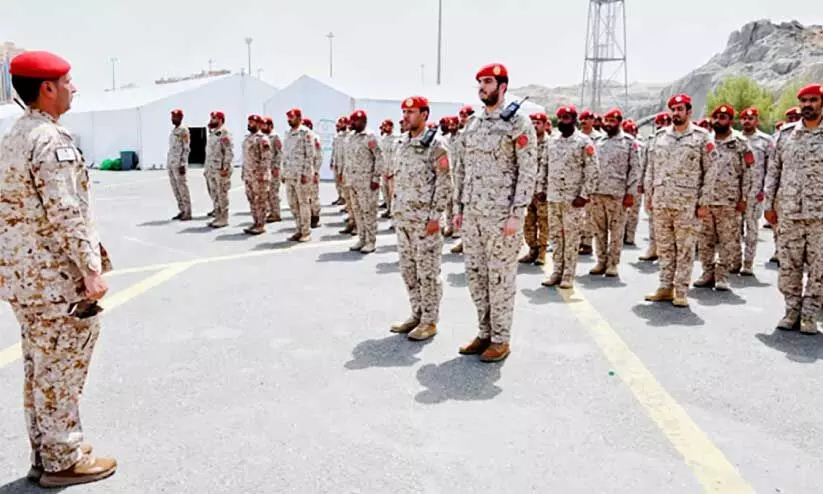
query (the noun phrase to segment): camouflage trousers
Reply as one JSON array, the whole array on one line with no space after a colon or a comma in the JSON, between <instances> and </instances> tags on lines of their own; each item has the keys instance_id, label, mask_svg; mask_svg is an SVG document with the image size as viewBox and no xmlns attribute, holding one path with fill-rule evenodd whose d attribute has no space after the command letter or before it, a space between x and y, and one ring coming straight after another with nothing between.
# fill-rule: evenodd
<instances>
[{"instance_id":1,"label":"camouflage trousers","mask_svg":"<svg viewBox=\"0 0 823 494\"><path fill-rule=\"evenodd\" d=\"M510 237L503 236L503 230L507 217L491 217L468 213L464 217L462 228L466 276L469 289L478 314L479 330L477 336L483 339L490 338L493 343L509 343L510 337L516 291L517 256L523 241L522 231Z\"/></svg>"},{"instance_id":2,"label":"camouflage trousers","mask_svg":"<svg viewBox=\"0 0 823 494\"><path fill-rule=\"evenodd\" d=\"M206 184L208 195L212 202L213 208L216 201L216 180L215 173L205 166L203 172Z\"/></svg>"},{"instance_id":3,"label":"camouflage trousers","mask_svg":"<svg viewBox=\"0 0 823 494\"><path fill-rule=\"evenodd\" d=\"M350 189L350 195L352 199L350 206L350 211L355 219L358 231L360 241L367 246L373 246L376 242L377 222L379 194L379 190L371 190L370 183L352 185Z\"/></svg>"},{"instance_id":4,"label":"camouflage trousers","mask_svg":"<svg viewBox=\"0 0 823 494\"><path fill-rule=\"evenodd\" d=\"M597 261L608 267L618 266L620 259L624 234L626 211L623 205L623 197L600 195L593 195L591 200L590 215L592 226L594 232Z\"/></svg>"},{"instance_id":5,"label":"camouflage trousers","mask_svg":"<svg viewBox=\"0 0 823 494\"><path fill-rule=\"evenodd\" d=\"M752 264L756 256L756 252L761 219L763 214L763 208L762 203L755 200L750 200L747 205L743 223L744 229L743 235L744 241L744 248L743 259L746 264Z\"/></svg>"},{"instance_id":6,"label":"camouflage trousers","mask_svg":"<svg viewBox=\"0 0 823 494\"><path fill-rule=\"evenodd\" d=\"M316 184L313 180L310 186L310 216L315 216L315 217L320 215L321 209L319 194L319 178Z\"/></svg>"},{"instance_id":7,"label":"camouflage trousers","mask_svg":"<svg viewBox=\"0 0 823 494\"><path fill-rule=\"evenodd\" d=\"M179 212L185 216L192 216L190 193L188 186L187 173L180 173L181 167L170 167L168 170L168 175L170 180L170 184L177 203ZM185 170L185 165L183 165L183 169Z\"/></svg>"},{"instance_id":8,"label":"camouflage trousers","mask_svg":"<svg viewBox=\"0 0 823 494\"><path fill-rule=\"evenodd\" d=\"M548 203L544 201L540 201L533 199L527 208L523 227L525 243L531 248L547 247L548 243L549 233L548 228L549 222Z\"/></svg>"},{"instance_id":9,"label":"camouflage trousers","mask_svg":"<svg viewBox=\"0 0 823 494\"><path fill-rule=\"evenodd\" d=\"M439 232L432 235L426 235L426 219L395 218L394 224L398 240L398 246L400 270L408 292L413 315L424 324L436 324L439 320L439 309L442 296L442 284L440 276L443 239Z\"/></svg>"},{"instance_id":10,"label":"camouflage trousers","mask_svg":"<svg viewBox=\"0 0 823 494\"><path fill-rule=\"evenodd\" d=\"M381 188L383 199L387 206L387 210L391 213L392 209L392 202L394 191L394 177L387 179L385 177L381 177Z\"/></svg>"},{"instance_id":11,"label":"camouflage trousers","mask_svg":"<svg viewBox=\"0 0 823 494\"><path fill-rule=\"evenodd\" d=\"M269 184L268 203L268 213L274 215L279 216L281 215L280 192L281 180L278 174L277 178L273 176Z\"/></svg>"},{"instance_id":12,"label":"camouflage trousers","mask_svg":"<svg viewBox=\"0 0 823 494\"><path fill-rule=\"evenodd\" d=\"M705 275L714 276L716 281L727 281L729 270L739 257L741 248L740 239L740 214L734 206L708 206L709 214L701 220L698 244L698 255Z\"/></svg>"},{"instance_id":13,"label":"camouflage trousers","mask_svg":"<svg viewBox=\"0 0 823 494\"><path fill-rule=\"evenodd\" d=\"M642 195L635 196L635 201L632 207L626 211L626 223L623 241L630 244L636 243L635 241L636 233L639 222L639 217L642 201Z\"/></svg>"},{"instance_id":14,"label":"camouflage trousers","mask_svg":"<svg viewBox=\"0 0 823 494\"><path fill-rule=\"evenodd\" d=\"M779 230L778 237L779 245L778 250L780 264L779 268L778 287L784 297L786 309L800 310L803 317L817 318L823 298L823 219L805 220L793 220L781 218L776 226ZM804 267L808 269L805 290L803 285Z\"/></svg>"},{"instance_id":15,"label":"camouflage trousers","mask_svg":"<svg viewBox=\"0 0 823 494\"><path fill-rule=\"evenodd\" d=\"M591 201L583 208L584 213L584 217L582 219L583 223L581 227L580 236L580 246L591 247L594 233L593 226L591 220Z\"/></svg>"},{"instance_id":16,"label":"camouflage trousers","mask_svg":"<svg viewBox=\"0 0 823 494\"><path fill-rule=\"evenodd\" d=\"M268 178L254 177L249 177L244 180L246 195L249 202L252 218L255 226L264 226L269 207L269 189L270 181Z\"/></svg>"},{"instance_id":17,"label":"camouflage trousers","mask_svg":"<svg viewBox=\"0 0 823 494\"><path fill-rule=\"evenodd\" d=\"M565 202L548 202L549 230L551 241L554 247L552 254L553 266L553 274L557 274L567 281L575 277L579 254L579 248L581 236L581 231L584 227L585 209L572 207L570 200Z\"/></svg>"},{"instance_id":18,"label":"camouflage trousers","mask_svg":"<svg viewBox=\"0 0 823 494\"><path fill-rule=\"evenodd\" d=\"M212 186L214 206L214 217L216 222L228 222L229 210L229 193L231 186L231 172L225 177L221 175L219 171L215 171L210 174L212 182Z\"/></svg>"},{"instance_id":19,"label":"camouflage trousers","mask_svg":"<svg viewBox=\"0 0 823 494\"><path fill-rule=\"evenodd\" d=\"M36 464L37 459L34 453L39 453L43 468L50 473L68 469L81 458L80 445L84 437L79 414L79 403L86 379L92 355L100 330L99 316L83 319L68 315L68 304L56 304L36 309L24 309L12 303L12 308L21 327L21 344L24 375L24 411L32 452L32 465Z\"/></svg>"},{"instance_id":20,"label":"camouflage trousers","mask_svg":"<svg viewBox=\"0 0 823 494\"><path fill-rule=\"evenodd\" d=\"M691 282L694 259L694 254L697 232L699 225L693 209L680 210L676 209L656 208L652 211L653 228L655 232L657 245L657 253L659 257L660 271L660 288L673 288L679 293L685 295Z\"/></svg>"},{"instance_id":21,"label":"camouflage trousers","mask_svg":"<svg viewBox=\"0 0 823 494\"><path fill-rule=\"evenodd\" d=\"M304 236L308 236L311 234L310 227L310 184L301 184L299 178L286 179L285 186L289 207L295 220L297 232Z\"/></svg>"},{"instance_id":22,"label":"camouflage trousers","mask_svg":"<svg viewBox=\"0 0 823 494\"><path fill-rule=\"evenodd\" d=\"M339 199L343 197L343 193L342 186L336 179L335 181L335 188ZM336 174L335 177L336 178Z\"/></svg>"}]
</instances>

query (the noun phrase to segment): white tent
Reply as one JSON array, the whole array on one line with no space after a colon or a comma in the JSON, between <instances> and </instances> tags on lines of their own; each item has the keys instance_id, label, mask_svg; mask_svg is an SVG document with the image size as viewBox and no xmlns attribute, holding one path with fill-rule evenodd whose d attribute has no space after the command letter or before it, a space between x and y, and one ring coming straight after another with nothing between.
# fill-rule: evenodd
<instances>
[{"instance_id":1,"label":"white tent","mask_svg":"<svg viewBox=\"0 0 823 494\"><path fill-rule=\"evenodd\" d=\"M385 84L378 85L373 80L349 84L303 75L276 93L265 103L264 114L274 119L276 129L281 133L288 128L285 113L293 107L301 108L304 116L313 120L315 132L322 138L324 153L324 165L321 171L322 178L333 178L328 165L337 117L347 115L356 109L363 109L367 114L369 127L376 131L383 119L395 120L395 132L399 132L398 120L401 116L400 102L411 95L422 95L429 99L431 110L431 121L438 121L442 116L456 115L463 105L470 104L479 112L482 107L477 94L477 85L472 82L459 86L432 86ZM524 113L544 112L543 106L526 101L520 111ZM510 100L520 99L515 95L510 94L506 97Z\"/></svg>"},{"instance_id":2,"label":"white tent","mask_svg":"<svg viewBox=\"0 0 823 494\"><path fill-rule=\"evenodd\" d=\"M84 94L80 92L76 95L70 111L61 117L61 123L73 133L88 162L99 164L105 159L118 158L121 151L136 151L141 169L164 168L171 128L170 111L178 108L184 111L184 124L191 128L205 128L211 111L218 110L225 112L227 126L234 136L235 160L238 165L242 157L242 139L246 131L246 118L249 114L262 112L264 103L277 91L274 87L254 77L236 74L95 94ZM21 112L20 108L10 117L0 112L0 131L6 130ZM197 144L193 138L193 145L205 145L202 141Z\"/></svg>"}]
</instances>

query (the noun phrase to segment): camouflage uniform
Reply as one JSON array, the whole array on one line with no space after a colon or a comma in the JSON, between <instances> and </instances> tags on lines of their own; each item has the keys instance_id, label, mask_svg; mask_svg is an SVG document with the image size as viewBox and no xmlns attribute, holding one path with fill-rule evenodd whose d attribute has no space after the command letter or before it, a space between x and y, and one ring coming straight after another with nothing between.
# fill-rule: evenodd
<instances>
[{"instance_id":1,"label":"camouflage uniform","mask_svg":"<svg viewBox=\"0 0 823 494\"><path fill-rule=\"evenodd\" d=\"M644 150L642 163L641 182L644 186L643 201L649 204L651 200L651 191L645 188L645 179L648 167L650 151L654 146L657 133L656 133L649 137L648 141ZM642 261L644 257L650 260L657 257L657 245L655 236L654 223L651 212L648 213L649 233L649 243L646 254L640 257Z\"/></svg>"},{"instance_id":2,"label":"camouflage uniform","mask_svg":"<svg viewBox=\"0 0 823 494\"><path fill-rule=\"evenodd\" d=\"M272 157L270 166L271 174L271 179L269 183L268 206L268 214L270 220L281 216L280 191L283 155L282 150L283 145L279 135L273 130L268 136L272 153Z\"/></svg>"},{"instance_id":3,"label":"camouflage uniform","mask_svg":"<svg viewBox=\"0 0 823 494\"><path fill-rule=\"evenodd\" d=\"M692 274L696 236L699 224L696 215L696 207L705 190L705 174L709 164L710 136L707 131L691 123L683 133L676 132L674 125L658 130L649 148L644 188L652 199L652 219L657 241L657 252L660 257L660 288L667 290L674 288L675 297L685 299Z\"/></svg>"},{"instance_id":4,"label":"camouflage uniform","mask_svg":"<svg viewBox=\"0 0 823 494\"><path fill-rule=\"evenodd\" d=\"M584 208L584 222L580 232L580 247L584 247L590 249L592 248L592 241L594 234L594 228L591 219L591 212L592 204L590 201ZM595 129L592 129L591 133L587 134L581 130L581 134L591 139L593 143L604 137L604 133Z\"/></svg>"},{"instance_id":5,"label":"camouflage uniform","mask_svg":"<svg viewBox=\"0 0 823 494\"><path fill-rule=\"evenodd\" d=\"M169 149L167 157L167 168L171 186L178 206L179 212L182 216L190 218L192 213L190 194L188 186L186 170L190 151L190 137L189 128L182 126L174 128L170 134L169 143Z\"/></svg>"},{"instance_id":6,"label":"camouflage uniform","mask_svg":"<svg viewBox=\"0 0 823 494\"><path fill-rule=\"evenodd\" d=\"M755 258L761 219L763 215L762 198L758 200L757 196L763 192L766 171L772 147L771 137L758 129L751 136L747 136L750 146L754 154L755 162L752 166L748 168L750 186L746 194L746 211L744 217L744 245L743 264L744 268L751 270ZM740 264L740 260L735 258L735 265Z\"/></svg>"},{"instance_id":7,"label":"camouflage uniform","mask_svg":"<svg viewBox=\"0 0 823 494\"><path fill-rule=\"evenodd\" d=\"M549 230L554 248L552 255L553 265L552 284L559 282L571 283L575 275L582 229L585 228L585 207L573 207L572 202L577 196L587 200L595 189L598 179L599 166L596 151L591 139L577 129L569 138L557 132L548 137L545 152L546 165L544 174L537 179L537 190L547 192L549 223Z\"/></svg>"},{"instance_id":8,"label":"camouflage uniform","mask_svg":"<svg viewBox=\"0 0 823 494\"><path fill-rule=\"evenodd\" d=\"M32 465L37 464L40 457L45 471L56 472L68 469L80 460L83 435L78 408L93 351L100 329L99 315L80 319L69 312L73 305L85 299L84 276L111 271L111 264L102 246L92 218L89 176L82 157L69 131L44 112L29 109L15 123L0 145L0 271L0 299L9 302L21 327L25 416L32 450Z\"/></svg>"},{"instance_id":9,"label":"camouflage uniform","mask_svg":"<svg viewBox=\"0 0 823 494\"><path fill-rule=\"evenodd\" d=\"M787 317L801 317L801 326L815 327L823 296L823 193L823 152L823 126L808 130L802 121L784 125L779 132L767 172L765 187L765 210L778 212L778 250L780 265L778 284L785 301ZM809 270L804 290L803 285L804 266Z\"/></svg>"},{"instance_id":10,"label":"camouflage uniform","mask_svg":"<svg viewBox=\"0 0 823 494\"><path fill-rule=\"evenodd\" d=\"M361 247L370 249L374 247L376 239L379 190L371 190L371 183L379 183L381 174L384 169L383 156L377 138L373 132L367 129L362 132L354 132L348 137L344 170L344 182L350 186L350 195L352 199L350 210L356 221Z\"/></svg>"},{"instance_id":11,"label":"camouflage uniform","mask_svg":"<svg viewBox=\"0 0 823 494\"><path fill-rule=\"evenodd\" d=\"M640 172L637 141L628 134L620 131L613 137L606 136L596 141L597 158L600 165L598 179L590 210L592 226L595 234L598 265L605 269L616 269L619 263L624 235L625 221L624 196L629 195L636 196L636 187L638 183Z\"/></svg>"},{"instance_id":12,"label":"camouflage uniform","mask_svg":"<svg viewBox=\"0 0 823 494\"><path fill-rule=\"evenodd\" d=\"M422 136L412 137L407 133L402 136L397 148L396 160L388 171L395 177L393 221L397 233L400 268L409 295L413 319L419 320L421 325L438 323L442 292L440 273L443 238L438 231L433 234L426 234L427 221L439 220L451 195L451 179L446 145L442 138L436 138L427 149L419 143Z\"/></svg>"},{"instance_id":13,"label":"camouflage uniform","mask_svg":"<svg viewBox=\"0 0 823 494\"><path fill-rule=\"evenodd\" d=\"M492 343L509 343L516 289L517 256L523 241L522 230L509 237L503 235L504 225L510 217L522 218L534 191L537 164L535 129L528 118L516 113L508 122L500 119L500 108L490 112L485 108L482 113L474 116L469 120L462 138L464 144L461 160L471 166L460 165L455 201L459 212L464 213L463 226L465 261L468 285L478 313L479 327L478 339L491 339Z\"/></svg>"},{"instance_id":14,"label":"camouflage uniform","mask_svg":"<svg viewBox=\"0 0 823 494\"><path fill-rule=\"evenodd\" d=\"M627 212L626 225L624 235L624 243L633 245L635 244L636 232L639 221L639 216L643 198L643 195L638 192L632 206ZM638 147L637 153L638 155L638 167L637 171L638 179L638 185L642 185L643 181L643 175L645 160L646 143L638 139L634 139Z\"/></svg>"},{"instance_id":15,"label":"camouflage uniform","mask_svg":"<svg viewBox=\"0 0 823 494\"><path fill-rule=\"evenodd\" d=\"M271 180L271 165L273 158L272 148L269 138L261 132L257 131L246 136L243 143L243 165L241 177L244 182L253 222L255 227L262 227L265 223L268 210L269 192L269 184Z\"/></svg>"},{"instance_id":16,"label":"camouflage uniform","mask_svg":"<svg viewBox=\"0 0 823 494\"><path fill-rule=\"evenodd\" d=\"M743 200L750 187L750 175L747 168L754 158L747 141L743 136L733 132L723 141L715 139L711 144L704 181L705 185L698 205L708 207L708 215L701 220L698 247L698 253L704 271L700 281L706 284L712 277L717 283L727 281L729 269L740 256L740 229L741 213L735 209L739 201ZM718 255L718 261L715 265L716 251Z\"/></svg>"},{"instance_id":17,"label":"camouflage uniform","mask_svg":"<svg viewBox=\"0 0 823 494\"><path fill-rule=\"evenodd\" d=\"M380 137L380 146L385 162L386 170L382 173L381 182L382 186L381 190L387 207L387 213L391 214L393 210L392 207L392 201L394 192L395 182L394 178L390 176L391 163L395 156L395 152L398 145L398 138L394 135L389 134Z\"/></svg>"},{"instance_id":18,"label":"camouflage uniform","mask_svg":"<svg viewBox=\"0 0 823 494\"><path fill-rule=\"evenodd\" d=\"M348 136L350 132L347 130L337 132L333 140L332 147L331 165L334 171L336 184L339 186L339 194L344 200L347 208L349 208L349 213L350 222L354 222L354 216L350 211L351 204L350 187L343 181L344 163Z\"/></svg>"},{"instance_id":19,"label":"camouflage uniform","mask_svg":"<svg viewBox=\"0 0 823 494\"><path fill-rule=\"evenodd\" d=\"M315 142L313 136L307 127L301 125L296 129L290 129L285 138L283 148L282 180L285 184L289 206L296 223L297 232L303 237L307 237L311 235L310 224L311 213L310 208L311 184L316 164L315 157Z\"/></svg>"},{"instance_id":20,"label":"camouflage uniform","mask_svg":"<svg viewBox=\"0 0 823 494\"><path fill-rule=\"evenodd\" d=\"M537 194L548 192L544 189L540 189L542 181L538 180L535 189L535 193L527 209L524 224L524 234L525 242L536 255L538 251L542 250L543 256L548 243L549 234L548 229L548 202L546 201L537 199ZM537 137L537 178L546 176L546 159L545 152L547 143L551 135L544 133L543 138Z\"/></svg>"},{"instance_id":21,"label":"camouflage uniform","mask_svg":"<svg viewBox=\"0 0 823 494\"><path fill-rule=\"evenodd\" d=\"M231 134L225 126L215 129L210 129L207 141L205 164L205 173L214 204L214 225L228 225L229 192L231 183L233 152L233 143ZM227 173L225 177L221 172Z\"/></svg>"},{"instance_id":22,"label":"camouflage uniform","mask_svg":"<svg viewBox=\"0 0 823 494\"><path fill-rule=\"evenodd\" d=\"M310 130L313 137L315 150L314 152L315 160L313 169L313 173L310 178L311 180L311 185L310 189L311 193L310 198L310 216L313 218L319 218L321 210L319 195L319 175L323 159L322 146L319 137L314 132Z\"/></svg>"}]
</instances>

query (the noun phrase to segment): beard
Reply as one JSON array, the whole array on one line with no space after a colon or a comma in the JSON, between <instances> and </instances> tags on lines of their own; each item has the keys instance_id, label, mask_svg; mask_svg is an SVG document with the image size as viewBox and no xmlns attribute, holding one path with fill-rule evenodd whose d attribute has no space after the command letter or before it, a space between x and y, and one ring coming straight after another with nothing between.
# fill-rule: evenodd
<instances>
[{"instance_id":1,"label":"beard","mask_svg":"<svg viewBox=\"0 0 823 494\"><path fill-rule=\"evenodd\" d=\"M574 133L576 127L574 123L570 123L566 124L567 123L558 122L558 128L564 137L568 137Z\"/></svg>"},{"instance_id":2,"label":"beard","mask_svg":"<svg viewBox=\"0 0 823 494\"><path fill-rule=\"evenodd\" d=\"M728 133L730 129L730 125L724 125L717 123L716 123L712 125L713 130L718 134L724 135Z\"/></svg>"},{"instance_id":3,"label":"beard","mask_svg":"<svg viewBox=\"0 0 823 494\"><path fill-rule=\"evenodd\" d=\"M500 98L499 88L485 97L485 98L481 96L481 100L485 105L489 106L493 106L497 104Z\"/></svg>"},{"instance_id":4,"label":"beard","mask_svg":"<svg viewBox=\"0 0 823 494\"><path fill-rule=\"evenodd\" d=\"M814 108L810 106L805 106L801 108L801 114L804 119L809 120L815 120L819 117L820 113L814 110Z\"/></svg>"},{"instance_id":5,"label":"beard","mask_svg":"<svg viewBox=\"0 0 823 494\"><path fill-rule=\"evenodd\" d=\"M678 116L673 116L672 118L672 122L676 125L683 125L686 121L686 119L682 117Z\"/></svg>"},{"instance_id":6,"label":"beard","mask_svg":"<svg viewBox=\"0 0 823 494\"><path fill-rule=\"evenodd\" d=\"M217 124L212 122L209 122L208 125L209 128L213 129L217 127Z\"/></svg>"},{"instance_id":7,"label":"beard","mask_svg":"<svg viewBox=\"0 0 823 494\"><path fill-rule=\"evenodd\" d=\"M256 133L257 130L256 127L252 126L247 126L247 130L251 133Z\"/></svg>"},{"instance_id":8,"label":"beard","mask_svg":"<svg viewBox=\"0 0 823 494\"><path fill-rule=\"evenodd\" d=\"M615 126L607 126L605 125L601 128L606 132L608 136L613 137L617 135L619 131L619 127Z\"/></svg>"}]
</instances>

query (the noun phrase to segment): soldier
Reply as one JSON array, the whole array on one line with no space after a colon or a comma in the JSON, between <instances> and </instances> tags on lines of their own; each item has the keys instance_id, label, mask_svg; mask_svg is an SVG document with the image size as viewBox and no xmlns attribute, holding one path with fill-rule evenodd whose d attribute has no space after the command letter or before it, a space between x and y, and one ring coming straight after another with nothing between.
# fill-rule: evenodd
<instances>
[{"instance_id":1,"label":"soldier","mask_svg":"<svg viewBox=\"0 0 823 494\"><path fill-rule=\"evenodd\" d=\"M402 104L403 118L408 124L409 132L403 135L397 150L397 157L391 172L396 181L394 211L393 218L397 235L400 267L410 300L412 314L405 322L393 325L391 331L397 333L408 333L408 339L422 341L436 335L442 291L440 272L443 239L440 233L440 218L452 193L448 152L444 139L436 136L433 141L427 144L422 139L429 112L429 101L420 95L406 99Z\"/></svg>"},{"instance_id":2,"label":"soldier","mask_svg":"<svg viewBox=\"0 0 823 494\"><path fill-rule=\"evenodd\" d=\"M519 259L519 263L533 263L539 266L545 265L545 258L549 235L548 230L548 206L546 190L540 190L541 181L536 181L535 192L527 209L524 224L524 238L530 252ZM546 175L546 161L545 150L549 137L546 130L551 128L551 123L545 113L535 113L529 116L536 133L537 153L537 177L542 177Z\"/></svg>"},{"instance_id":3,"label":"soldier","mask_svg":"<svg viewBox=\"0 0 823 494\"><path fill-rule=\"evenodd\" d=\"M308 118L303 118L302 122L304 126L308 128L314 141L315 153L314 152L315 159L310 187L309 186L310 194L309 198L310 206L310 228L316 228L319 226L320 212L321 211L319 199L319 173L322 166L322 145L319 137L313 130L313 122Z\"/></svg>"},{"instance_id":4,"label":"soldier","mask_svg":"<svg viewBox=\"0 0 823 494\"><path fill-rule=\"evenodd\" d=\"M660 286L655 293L645 296L646 301L671 301L676 307L688 307L687 292L693 268L696 235L699 223L696 216L705 217L708 212L704 206L698 207L698 201L706 196L707 190L705 178L714 144L706 131L690 123L692 111L691 98L684 93L669 98L668 106L672 113L673 126L658 130L648 151L645 185L647 196L647 211L651 212L657 243L657 250L660 257Z\"/></svg>"},{"instance_id":5,"label":"soldier","mask_svg":"<svg viewBox=\"0 0 823 494\"><path fill-rule=\"evenodd\" d=\"M288 111L286 115L290 128L284 139L282 182L286 185L286 190L289 206L296 223L296 233L289 237L289 241L307 242L311 240L310 221L311 212L310 208L311 182L316 164L315 153L315 140L309 129L302 124L302 113L300 109L295 108Z\"/></svg>"},{"instance_id":6,"label":"soldier","mask_svg":"<svg viewBox=\"0 0 823 494\"><path fill-rule=\"evenodd\" d=\"M595 131L599 132L604 133L603 126L603 117L602 117L598 114L594 114L594 118L593 127Z\"/></svg>"},{"instance_id":7,"label":"soldier","mask_svg":"<svg viewBox=\"0 0 823 494\"><path fill-rule=\"evenodd\" d=\"M762 205L765 196L764 191L765 174L768 164L768 159L772 149L772 141L770 136L759 130L759 112L757 108L752 107L743 111L741 119L744 136L748 139L749 145L754 154L755 164L748 168L750 176L750 186L745 197L747 205L744 224L745 228L744 237L745 244L742 267L740 274L744 276L753 276L753 265L756 253L760 220L762 213Z\"/></svg>"},{"instance_id":8,"label":"soldier","mask_svg":"<svg viewBox=\"0 0 823 494\"><path fill-rule=\"evenodd\" d=\"M557 285L564 289L572 289L578 260L581 231L584 227L585 207L597 184L599 167L595 147L591 139L577 129L577 109L570 105L559 108L556 113L559 132L549 138L544 153L546 164L544 173L537 178L537 189L541 195L545 191L548 199L549 230L553 247L553 271L547 280L543 281L542 285L549 287Z\"/></svg>"},{"instance_id":9,"label":"soldier","mask_svg":"<svg viewBox=\"0 0 823 494\"><path fill-rule=\"evenodd\" d=\"M349 123L347 116L342 116L338 118L336 126L336 134L333 140L332 147L332 155L330 159L330 165L334 171L336 184L339 186L343 204L347 206L351 204L349 186L345 183L343 178L344 160L346 149L347 139L350 132L348 127ZM349 214L345 222L347 226L338 233L345 234L355 234L355 219L353 214Z\"/></svg>"},{"instance_id":10,"label":"soldier","mask_svg":"<svg viewBox=\"0 0 823 494\"><path fill-rule=\"evenodd\" d=\"M462 161L462 158L465 147L463 136L466 127L469 121L474 115L474 109L469 105L464 105L460 110L458 114L458 130L456 138L452 142L451 154L452 160L454 188L456 197L458 186L458 181L462 181L465 176L465 168ZM449 251L454 254L459 254L463 253L463 243L459 239ZM451 233L453 238L459 238L461 234L459 229L452 220L451 225L453 229Z\"/></svg>"},{"instance_id":11,"label":"soldier","mask_svg":"<svg viewBox=\"0 0 823 494\"><path fill-rule=\"evenodd\" d=\"M593 229L591 223L590 206L588 202L584 209L585 213L583 229L580 236L579 255L591 255L593 251L592 246ZM595 127L596 117L598 116L588 109L584 109L580 115L580 131L594 142L603 136L602 132Z\"/></svg>"},{"instance_id":12,"label":"soldier","mask_svg":"<svg viewBox=\"0 0 823 494\"><path fill-rule=\"evenodd\" d=\"M374 132L366 129L367 119L366 113L360 109L351 114L350 121L354 131L348 138L344 180L351 186L351 211L356 220L360 240L348 250L370 253L375 251L380 179L384 167L383 156Z\"/></svg>"},{"instance_id":13,"label":"soldier","mask_svg":"<svg viewBox=\"0 0 823 494\"><path fill-rule=\"evenodd\" d=\"M394 184L394 180L390 173L391 167L391 163L396 145L397 138L393 133L393 120L387 119L381 123L380 129L381 135L379 143L383 155L386 162L386 169L382 174L382 184L381 189L383 196L386 210L380 217L387 219L392 217L392 201Z\"/></svg>"},{"instance_id":14,"label":"soldier","mask_svg":"<svg viewBox=\"0 0 823 494\"><path fill-rule=\"evenodd\" d=\"M16 56L10 63L11 84L27 108L0 143L0 180L3 185L3 199L0 203L0 252L4 253L0 267L0 299L9 302L21 328L21 343L24 377L24 411L32 452L28 478L44 487L61 487L92 482L111 476L117 468L116 460L94 456L90 445L82 443L84 437L79 414L79 403L100 328L99 312L103 309L96 303L109 291L103 274L111 270L111 263L102 245L92 218L90 190L91 185L84 160L68 130L59 124L58 118L70 108L75 90L69 74L70 66L65 60L49 52L32 51Z\"/></svg>"},{"instance_id":15,"label":"soldier","mask_svg":"<svg viewBox=\"0 0 823 494\"><path fill-rule=\"evenodd\" d=\"M721 104L711 114L714 132L713 142L709 142L709 159L706 165L705 186L698 203L705 212L702 218L699 232L698 251L703 270L701 277L693 283L697 288L714 286L719 291L729 291L728 272L739 272L740 266L735 271L733 264L740 256L740 226L741 215L746 209L746 198L750 185L750 175L747 168L754 164L754 156L745 138L738 134L732 132L731 126L735 116L735 109L729 105ZM715 251L719 254L717 264L715 260Z\"/></svg>"},{"instance_id":16,"label":"soldier","mask_svg":"<svg viewBox=\"0 0 823 494\"><path fill-rule=\"evenodd\" d=\"M649 150L653 147L657 133L662 129L671 125L672 117L670 113L666 112L661 112L656 115L655 120L656 132L649 137L644 153L642 164L641 177L640 183L638 186L638 193L643 194L646 204L651 199L651 195L645 192L645 176L648 165L649 154ZM649 214L649 245L645 254L638 257L638 260L646 262L653 262L658 260L657 247L654 228L654 222Z\"/></svg>"},{"instance_id":17,"label":"soldier","mask_svg":"<svg viewBox=\"0 0 823 494\"><path fill-rule=\"evenodd\" d=\"M262 132L268 137L270 146L272 151L272 158L270 168L270 173L271 179L269 183L268 206L266 219L266 223L278 222L282 221L281 215L280 196L279 190L281 182L280 179L280 171L282 167L282 142L280 137L274 129L273 119L270 117L265 117Z\"/></svg>"},{"instance_id":18,"label":"soldier","mask_svg":"<svg viewBox=\"0 0 823 494\"><path fill-rule=\"evenodd\" d=\"M618 109L611 109L603 117L603 126L606 136L596 141L595 146L599 170L596 188L591 198L590 210L596 243L597 265L589 271L591 275L618 276L618 269L624 236L626 211L633 206L640 172L637 141L631 136L622 132L622 112Z\"/></svg>"},{"instance_id":19,"label":"soldier","mask_svg":"<svg viewBox=\"0 0 823 494\"><path fill-rule=\"evenodd\" d=\"M800 107L796 107L791 108L786 111L784 115L787 123L794 123L800 121L802 117L801 111Z\"/></svg>"},{"instance_id":20,"label":"soldier","mask_svg":"<svg viewBox=\"0 0 823 494\"><path fill-rule=\"evenodd\" d=\"M634 138L637 145L638 165L638 175L637 194L634 198L632 207L626 211L626 225L624 233L623 246L636 246L635 240L637 227L639 222L639 214L642 201L641 185L640 181L642 173L642 167L645 151L645 143L637 138L638 134L638 128L635 122L630 119L625 119L622 126L624 133Z\"/></svg>"},{"instance_id":21,"label":"soldier","mask_svg":"<svg viewBox=\"0 0 823 494\"><path fill-rule=\"evenodd\" d=\"M765 217L779 232L778 240L779 244L778 252L780 257L779 288L785 299L785 314L776 327L784 331L799 328L803 334L818 334L817 318L820 312L823 296L823 199L819 193L823 185L823 156L819 151L823 146L823 128L820 123L823 107L823 86L815 83L802 88L797 94L800 105L801 120L795 123L787 123L779 132L768 168L765 189ZM809 270L804 290L803 285L804 267Z\"/></svg>"},{"instance_id":22,"label":"soldier","mask_svg":"<svg viewBox=\"0 0 823 494\"><path fill-rule=\"evenodd\" d=\"M260 129L264 124L263 118L258 115L249 115L248 120L248 128L249 133L245 138L243 144L243 166L241 176L244 183L253 221L253 225L242 230L247 234L258 235L265 232L265 223L268 210L269 192L269 184L271 180L272 147L268 137Z\"/></svg>"},{"instance_id":23,"label":"soldier","mask_svg":"<svg viewBox=\"0 0 823 494\"><path fill-rule=\"evenodd\" d=\"M496 63L482 67L475 77L479 85L479 96L485 107L483 112L468 121L462 138L464 146L462 160L471 165L464 168L465 178L457 182L455 226L463 232L465 244L465 263L468 285L478 314L479 332L471 343L460 348L460 354L481 354L481 359L488 362L504 360L511 353L509 344L516 288L517 256L523 241L521 224L524 213L533 195L537 162L534 129L527 117L516 114L503 115L505 95L509 82L506 67Z\"/></svg>"},{"instance_id":24,"label":"soldier","mask_svg":"<svg viewBox=\"0 0 823 494\"><path fill-rule=\"evenodd\" d=\"M697 120L696 125L710 132L712 131L712 124L708 119L704 118Z\"/></svg>"},{"instance_id":25,"label":"soldier","mask_svg":"<svg viewBox=\"0 0 823 494\"><path fill-rule=\"evenodd\" d=\"M233 152L233 140L231 134L225 127L225 117L222 111L211 112L209 126L209 134L207 139L205 171L214 204L213 215L215 219L207 225L213 228L221 228L228 225L229 194L231 183Z\"/></svg>"},{"instance_id":26,"label":"soldier","mask_svg":"<svg viewBox=\"0 0 823 494\"><path fill-rule=\"evenodd\" d=\"M183 112L179 109L171 111L171 119L174 127L169 137L169 151L167 157L167 166L170 182L178 207L179 212L172 220L188 221L192 219L190 194L187 182L187 168L190 149L190 137L189 128L182 126Z\"/></svg>"}]
</instances>

